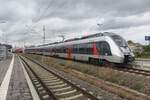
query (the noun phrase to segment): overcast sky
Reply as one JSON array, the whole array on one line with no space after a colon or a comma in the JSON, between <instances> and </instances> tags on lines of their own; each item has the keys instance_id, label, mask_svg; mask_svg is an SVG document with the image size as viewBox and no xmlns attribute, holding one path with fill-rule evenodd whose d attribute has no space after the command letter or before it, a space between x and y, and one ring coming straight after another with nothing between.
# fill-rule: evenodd
<instances>
[{"instance_id":1,"label":"overcast sky","mask_svg":"<svg viewBox=\"0 0 150 100\"><path fill-rule=\"evenodd\" d=\"M14 44L12 45L22 46L24 42L26 45L41 44L42 42L43 31L42 30L44 24L46 31L46 42L52 42L62 40L58 36L62 34L67 38L72 38L95 33L96 32L105 32L103 31L113 32L121 35L127 40L132 40L135 42L139 42L145 44L144 37L146 35L150 35L150 0L0 0L0 42L6 42ZM97 24L103 24L98 28Z\"/></svg>"}]
</instances>

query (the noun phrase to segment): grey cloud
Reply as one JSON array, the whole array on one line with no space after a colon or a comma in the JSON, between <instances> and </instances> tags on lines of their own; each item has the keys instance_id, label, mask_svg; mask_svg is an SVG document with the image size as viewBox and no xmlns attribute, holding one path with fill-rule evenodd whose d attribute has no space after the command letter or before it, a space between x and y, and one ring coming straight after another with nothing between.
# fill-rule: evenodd
<instances>
[{"instance_id":1,"label":"grey cloud","mask_svg":"<svg viewBox=\"0 0 150 100\"><path fill-rule=\"evenodd\" d=\"M14 40L25 39L23 38L25 33L30 36L32 34L37 34L37 38L41 38L42 34L42 25L46 25L47 38L50 38L55 32L55 36L56 36L62 33L67 34L84 32L85 31L97 31L98 29L96 24L98 23L102 23L103 24L101 28L103 30L131 28L132 27L137 27L146 25L150 25L150 20L149 15L146 17L144 17L146 13L150 12L150 0L0 0L1 5L0 8L0 21L6 20L8 22L4 24L6 25L0 25L0 30L8 34L8 38ZM37 27L33 28L38 32L31 32L31 30L27 29L26 25L32 26L32 25ZM134 16L137 18L134 21L127 17L131 17ZM54 18L58 18L60 20L56 20L56 22L52 21ZM27 37L25 38L28 40L32 40Z\"/></svg>"},{"instance_id":2,"label":"grey cloud","mask_svg":"<svg viewBox=\"0 0 150 100\"><path fill-rule=\"evenodd\" d=\"M146 25L150 25L150 17L149 18L150 15L150 11L149 13L147 13L149 16L143 17L145 15L140 15L142 14L135 16L121 17L112 18L108 19L103 22L102 29L106 30L109 29L114 29L125 28L136 27Z\"/></svg>"},{"instance_id":3,"label":"grey cloud","mask_svg":"<svg viewBox=\"0 0 150 100\"><path fill-rule=\"evenodd\" d=\"M150 1L148 0L124 0L126 1L118 0L62 0L58 2L55 0L50 0L50 3L46 3L44 2L42 6L41 3L42 5L41 1L40 4L41 6L38 7L47 9L44 7L49 5L49 9L43 14L41 15L44 15L43 18L49 17L53 17L58 16L62 18L79 19L87 18L92 17L103 17L120 16L126 16L133 15L149 11L150 10L149 3L150 5ZM37 5L39 5L38 3ZM44 9L43 11L45 11ZM40 14L39 16L41 16Z\"/></svg>"}]
</instances>

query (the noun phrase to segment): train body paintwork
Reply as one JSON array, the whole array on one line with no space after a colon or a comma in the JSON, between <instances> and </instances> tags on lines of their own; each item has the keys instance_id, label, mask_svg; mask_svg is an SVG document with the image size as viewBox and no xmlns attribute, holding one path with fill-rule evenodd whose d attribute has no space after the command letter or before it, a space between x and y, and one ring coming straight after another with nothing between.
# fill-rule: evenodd
<instances>
[{"instance_id":1,"label":"train body paintwork","mask_svg":"<svg viewBox=\"0 0 150 100\"><path fill-rule=\"evenodd\" d=\"M103 60L114 63L125 63L132 62L134 59L134 55L128 46L127 42L121 37L120 36L113 33L103 32L105 33L99 33L91 35L76 39L68 40L64 41L66 42L48 44L35 47L30 47L25 49L25 52L28 53L33 53L45 55L54 56L71 59L83 61L103 61Z\"/></svg>"}]
</instances>

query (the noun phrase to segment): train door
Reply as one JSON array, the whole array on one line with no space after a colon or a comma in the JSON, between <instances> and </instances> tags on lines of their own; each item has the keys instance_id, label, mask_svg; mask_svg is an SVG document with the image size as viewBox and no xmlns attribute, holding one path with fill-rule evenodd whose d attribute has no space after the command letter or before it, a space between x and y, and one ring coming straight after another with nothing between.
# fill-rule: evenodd
<instances>
[{"instance_id":1,"label":"train door","mask_svg":"<svg viewBox=\"0 0 150 100\"><path fill-rule=\"evenodd\" d=\"M102 54L105 56L111 56L111 52L109 44L107 42L103 42L101 43L102 47Z\"/></svg>"},{"instance_id":2,"label":"train door","mask_svg":"<svg viewBox=\"0 0 150 100\"><path fill-rule=\"evenodd\" d=\"M97 42L96 44L97 50L99 54L99 55L104 56L110 56L111 54L110 47L108 43L103 41L104 42Z\"/></svg>"}]
</instances>

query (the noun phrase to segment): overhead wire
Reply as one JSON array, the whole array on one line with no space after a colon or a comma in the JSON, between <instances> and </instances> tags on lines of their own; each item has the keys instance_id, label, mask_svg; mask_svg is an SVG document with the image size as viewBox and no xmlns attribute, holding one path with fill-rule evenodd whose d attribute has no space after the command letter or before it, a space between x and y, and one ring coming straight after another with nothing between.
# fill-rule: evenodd
<instances>
[{"instance_id":1,"label":"overhead wire","mask_svg":"<svg viewBox=\"0 0 150 100\"><path fill-rule=\"evenodd\" d=\"M50 0L50 3L49 1L47 8L46 6L44 10L42 10L41 14L38 14L40 15L36 18L34 18L38 21L36 22L32 25L34 27L45 15L50 7L51 7L56 3L54 1L56 0ZM66 4L66 2L62 2L58 4L57 7L61 8L60 9L64 7ZM57 9L53 9L49 14L53 15L52 14L52 13L56 12ZM67 2L68 2L68 1L67 0ZM55 6L56 6L56 5L55 4ZM41 11L41 10L40 9L40 11Z\"/></svg>"},{"instance_id":2,"label":"overhead wire","mask_svg":"<svg viewBox=\"0 0 150 100\"><path fill-rule=\"evenodd\" d=\"M54 4L53 0L50 0L49 4L48 2L48 5L43 11L40 15L38 19L39 20L42 18L50 7L51 6L53 6L50 4Z\"/></svg>"}]
</instances>

